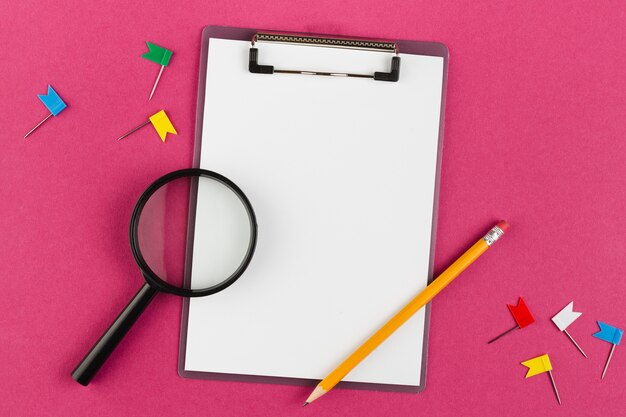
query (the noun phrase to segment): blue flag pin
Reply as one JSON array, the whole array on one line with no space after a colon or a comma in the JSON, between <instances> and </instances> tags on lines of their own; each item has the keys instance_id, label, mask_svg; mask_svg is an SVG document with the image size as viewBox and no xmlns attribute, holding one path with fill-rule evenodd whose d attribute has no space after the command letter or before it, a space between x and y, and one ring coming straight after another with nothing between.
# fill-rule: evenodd
<instances>
[{"instance_id":1,"label":"blue flag pin","mask_svg":"<svg viewBox=\"0 0 626 417\"><path fill-rule=\"evenodd\" d=\"M25 135L24 138L25 139L33 132L38 128L47 120L52 116L56 116L67 107L66 103L64 102L52 87L48 84L48 94L38 95L38 97L50 112L51 113L47 116Z\"/></svg>"},{"instance_id":2,"label":"blue flag pin","mask_svg":"<svg viewBox=\"0 0 626 417\"><path fill-rule=\"evenodd\" d=\"M613 344L605 365L602 375L602 379L603 379L607 370L612 356L615 348L621 341L624 331L618 328L599 321L597 321L600 331L592 335L597 338L610 343Z\"/></svg>"}]
</instances>

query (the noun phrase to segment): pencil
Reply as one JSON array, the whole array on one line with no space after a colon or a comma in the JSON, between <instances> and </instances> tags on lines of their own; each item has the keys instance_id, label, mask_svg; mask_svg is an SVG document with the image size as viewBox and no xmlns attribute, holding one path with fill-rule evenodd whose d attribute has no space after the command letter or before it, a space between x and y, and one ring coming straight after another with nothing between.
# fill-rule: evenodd
<instances>
[{"instance_id":1,"label":"pencil","mask_svg":"<svg viewBox=\"0 0 626 417\"><path fill-rule=\"evenodd\" d=\"M495 226L481 239L472 246L411 301L394 316L317 385L303 405L305 406L316 400L328 392L338 383L355 367L413 315L430 301L488 249L495 242L506 232L509 226L506 221L501 221Z\"/></svg>"}]
</instances>

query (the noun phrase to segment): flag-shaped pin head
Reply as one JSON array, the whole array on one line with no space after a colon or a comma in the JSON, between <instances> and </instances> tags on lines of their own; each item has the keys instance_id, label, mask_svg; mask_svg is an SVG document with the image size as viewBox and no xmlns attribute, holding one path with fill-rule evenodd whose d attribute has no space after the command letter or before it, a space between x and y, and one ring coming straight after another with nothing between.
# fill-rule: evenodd
<instances>
[{"instance_id":1,"label":"flag-shaped pin head","mask_svg":"<svg viewBox=\"0 0 626 417\"><path fill-rule=\"evenodd\" d=\"M507 305L513 317L519 328L523 328L535 322L534 318L530 312L522 297L520 297L517 306L514 306L508 303Z\"/></svg>"},{"instance_id":2,"label":"flag-shaped pin head","mask_svg":"<svg viewBox=\"0 0 626 417\"><path fill-rule=\"evenodd\" d=\"M558 327L560 331L564 331L570 325L578 318L582 315L582 313L573 311L573 301L560 311L554 316L553 315L552 320L557 327Z\"/></svg>"},{"instance_id":3,"label":"flag-shaped pin head","mask_svg":"<svg viewBox=\"0 0 626 417\"><path fill-rule=\"evenodd\" d=\"M624 331L618 328L599 321L597 322L599 326L600 331L592 335L597 338L613 344L615 345L619 345L621 341Z\"/></svg>"},{"instance_id":4,"label":"flag-shaped pin head","mask_svg":"<svg viewBox=\"0 0 626 417\"><path fill-rule=\"evenodd\" d=\"M167 49L154 44L146 41L149 51L141 56L146 59L154 62L163 66L168 66L173 52Z\"/></svg>"},{"instance_id":5,"label":"flag-shaped pin head","mask_svg":"<svg viewBox=\"0 0 626 417\"><path fill-rule=\"evenodd\" d=\"M162 141L165 142L167 133L177 134L177 132L173 126L167 115L163 109L157 113L149 117L150 121L159 135Z\"/></svg>"},{"instance_id":6,"label":"flag-shaped pin head","mask_svg":"<svg viewBox=\"0 0 626 417\"><path fill-rule=\"evenodd\" d=\"M555 394L557 399L558 403L561 404L561 400L558 391L554 378L552 374L552 365L549 356L546 354L539 356L520 363L528 368L526 379L536 375L544 373L548 373Z\"/></svg>"},{"instance_id":7,"label":"flag-shaped pin head","mask_svg":"<svg viewBox=\"0 0 626 417\"><path fill-rule=\"evenodd\" d=\"M552 370L552 366L548 355L544 353L544 355L539 356L520 363L528 368L528 373L527 371L526 378L527 378L543 373L547 372Z\"/></svg>"},{"instance_id":8,"label":"flag-shaped pin head","mask_svg":"<svg viewBox=\"0 0 626 417\"><path fill-rule=\"evenodd\" d=\"M38 97L50 112L52 115L56 116L67 107L66 103L64 102L52 87L48 84L48 90L47 94L38 95Z\"/></svg>"}]
</instances>

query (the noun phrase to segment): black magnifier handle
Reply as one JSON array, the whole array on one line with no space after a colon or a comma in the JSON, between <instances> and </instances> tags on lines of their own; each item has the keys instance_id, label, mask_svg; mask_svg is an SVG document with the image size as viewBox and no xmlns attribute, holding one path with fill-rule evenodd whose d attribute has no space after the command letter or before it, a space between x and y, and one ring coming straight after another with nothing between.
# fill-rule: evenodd
<instances>
[{"instance_id":1,"label":"black magnifier handle","mask_svg":"<svg viewBox=\"0 0 626 417\"><path fill-rule=\"evenodd\" d=\"M73 371L72 378L82 385L87 386L91 380L121 340L130 329L137 319L152 300L158 290L146 283L142 287L101 337Z\"/></svg>"}]
</instances>

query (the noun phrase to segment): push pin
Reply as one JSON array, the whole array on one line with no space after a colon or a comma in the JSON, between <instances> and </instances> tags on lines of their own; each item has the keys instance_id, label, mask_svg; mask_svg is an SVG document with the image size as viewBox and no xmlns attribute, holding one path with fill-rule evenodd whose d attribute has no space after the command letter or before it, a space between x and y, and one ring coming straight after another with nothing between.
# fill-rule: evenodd
<instances>
[{"instance_id":1,"label":"push pin","mask_svg":"<svg viewBox=\"0 0 626 417\"><path fill-rule=\"evenodd\" d=\"M517 306L515 306L508 304L507 305L516 323L516 326L506 331L488 342L486 343L490 344L494 342L504 336L517 329L521 329L531 324L535 321L533 317L525 303L522 297L519 297Z\"/></svg>"},{"instance_id":2,"label":"push pin","mask_svg":"<svg viewBox=\"0 0 626 417\"><path fill-rule=\"evenodd\" d=\"M50 112L51 113L47 116L25 135L24 138L25 139L45 122L52 116L56 116L67 107L67 106L55 91L49 84L48 87L48 95L38 95L38 97Z\"/></svg>"},{"instance_id":3,"label":"push pin","mask_svg":"<svg viewBox=\"0 0 626 417\"><path fill-rule=\"evenodd\" d=\"M548 372L558 403L561 404L561 400L553 377L552 372L552 366L548 355L545 354L540 356L530 359L521 363L523 365L529 368L525 378L527 378L543 373Z\"/></svg>"},{"instance_id":4,"label":"push pin","mask_svg":"<svg viewBox=\"0 0 626 417\"><path fill-rule=\"evenodd\" d=\"M553 317L552 316L552 320L559 330L566 334L566 335L585 358L588 357L579 345L570 334L566 330L569 325L570 325L578 318L582 315L582 313L573 311L573 300L564 308Z\"/></svg>"},{"instance_id":5,"label":"push pin","mask_svg":"<svg viewBox=\"0 0 626 417\"><path fill-rule=\"evenodd\" d=\"M151 123L164 143L166 139L167 133L177 134L177 132L173 126L167 115L163 109L157 113L149 117L148 121L147 121L136 127L132 129L120 137L118 141L123 139L145 126Z\"/></svg>"},{"instance_id":6,"label":"push pin","mask_svg":"<svg viewBox=\"0 0 626 417\"><path fill-rule=\"evenodd\" d=\"M150 101L152 97L158 84L164 69L168 65L171 58L173 52L169 50L146 41L149 51L141 56L146 59L161 65L161 68L159 72L149 97Z\"/></svg>"},{"instance_id":7,"label":"push pin","mask_svg":"<svg viewBox=\"0 0 626 417\"><path fill-rule=\"evenodd\" d=\"M620 344L622 336L624 332L623 330L605 323L598 321L600 331L592 335L597 338L610 343L613 344L605 365L603 370L601 379L603 379L605 375L612 357L614 351L616 346Z\"/></svg>"}]
</instances>

